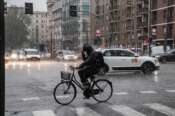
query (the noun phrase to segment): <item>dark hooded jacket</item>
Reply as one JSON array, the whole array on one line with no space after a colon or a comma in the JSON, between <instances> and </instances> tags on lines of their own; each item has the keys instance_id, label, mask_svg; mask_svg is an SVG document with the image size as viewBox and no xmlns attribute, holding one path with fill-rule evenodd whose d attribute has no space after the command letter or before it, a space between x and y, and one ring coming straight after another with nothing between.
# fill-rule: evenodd
<instances>
[{"instance_id":1,"label":"dark hooded jacket","mask_svg":"<svg viewBox=\"0 0 175 116\"><path fill-rule=\"evenodd\" d=\"M92 47L90 45L86 44L83 45L82 58L84 62L88 57L89 55L90 57L90 54L94 51ZM86 51L87 54L85 54Z\"/></svg>"},{"instance_id":2,"label":"dark hooded jacket","mask_svg":"<svg viewBox=\"0 0 175 116\"><path fill-rule=\"evenodd\" d=\"M90 45L86 44L83 46L82 57L84 62L79 66L79 68L83 68L85 66L96 66L94 65L96 62L95 51L94 50ZM88 53L85 55L84 52Z\"/></svg>"},{"instance_id":3,"label":"dark hooded jacket","mask_svg":"<svg viewBox=\"0 0 175 116\"><path fill-rule=\"evenodd\" d=\"M99 61L101 62L99 64L97 58L99 58L99 55L102 55L101 57L103 57L103 55L99 52L96 52L90 45L86 44L84 44L82 54L82 58L84 62L81 64L80 64L79 68L82 68L86 66L86 67L90 67L89 66L93 68L98 71L98 70L100 67L104 67L106 72L110 71L109 70L109 68L107 64L105 63L103 58ZM88 53L85 55L84 52Z\"/></svg>"}]
</instances>

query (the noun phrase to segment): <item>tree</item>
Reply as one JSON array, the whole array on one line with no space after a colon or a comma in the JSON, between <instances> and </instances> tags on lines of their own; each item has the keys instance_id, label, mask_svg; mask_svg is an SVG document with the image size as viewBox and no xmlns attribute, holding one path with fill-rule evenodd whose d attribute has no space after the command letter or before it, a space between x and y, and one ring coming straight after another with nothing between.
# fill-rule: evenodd
<instances>
[{"instance_id":1,"label":"tree","mask_svg":"<svg viewBox=\"0 0 175 116\"><path fill-rule=\"evenodd\" d=\"M30 25L31 22L29 17L22 12L20 12L20 10L23 11L17 7L12 7L8 9L8 12L5 18L5 48L9 50L14 49L18 49L24 47L29 46L30 40L29 41L27 37L29 34L27 26Z\"/></svg>"}]
</instances>

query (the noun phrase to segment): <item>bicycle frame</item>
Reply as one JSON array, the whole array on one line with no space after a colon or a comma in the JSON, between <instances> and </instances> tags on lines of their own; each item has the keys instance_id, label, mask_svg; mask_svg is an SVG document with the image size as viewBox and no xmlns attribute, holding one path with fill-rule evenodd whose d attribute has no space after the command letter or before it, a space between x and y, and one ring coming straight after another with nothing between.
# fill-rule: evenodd
<instances>
[{"instance_id":1,"label":"bicycle frame","mask_svg":"<svg viewBox=\"0 0 175 116\"><path fill-rule=\"evenodd\" d=\"M81 90L84 90L84 88L80 82L76 79L75 74L75 69L72 69L73 72L72 72L70 80L65 80L68 82L73 83L78 86ZM94 80L93 82L91 79L91 85L93 85ZM98 87L101 91L101 89L97 84L96 87ZM69 85L68 88L66 89L69 89Z\"/></svg>"},{"instance_id":2,"label":"bicycle frame","mask_svg":"<svg viewBox=\"0 0 175 116\"><path fill-rule=\"evenodd\" d=\"M84 89L81 83L76 79L75 74L75 69L71 70L73 71L71 77L70 82L75 84L76 85L82 90L84 90Z\"/></svg>"}]
</instances>

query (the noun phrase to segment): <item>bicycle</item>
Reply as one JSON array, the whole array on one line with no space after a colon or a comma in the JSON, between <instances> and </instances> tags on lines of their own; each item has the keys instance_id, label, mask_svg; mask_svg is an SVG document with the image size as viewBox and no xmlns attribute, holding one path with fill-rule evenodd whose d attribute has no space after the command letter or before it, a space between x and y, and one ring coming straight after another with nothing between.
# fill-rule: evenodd
<instances>
[{"instance_id":1,"label":"bicycle","mask_svg":"<svg viewBox=\"0 0 175 116\"><path fill-rule=\"evenodd\" d=\"M53 94L55 101L59 104L63 105L67 105L71 103L76 98L77 94L77 89L75 85L81 89L83 91L85 91L85 89L81 83L76 79L75 74L75 67L70 67L70 68L72 71L72 73L67 73L61 72L61 82L59 83L55 86ZM106 79L97 79L90 77L89 82L89 88L87 88L91 91L90 93L90 97L91 97L98 102L105 102L109 100L112 97L113 93L113 89L112 82Z\"/></svg>"}]
</instances>

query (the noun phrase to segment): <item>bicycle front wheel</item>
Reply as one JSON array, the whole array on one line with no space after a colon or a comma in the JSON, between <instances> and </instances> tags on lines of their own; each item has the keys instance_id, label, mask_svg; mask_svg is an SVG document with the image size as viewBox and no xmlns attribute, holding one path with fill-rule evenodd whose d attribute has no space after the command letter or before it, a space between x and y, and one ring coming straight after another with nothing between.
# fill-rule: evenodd
<instances>
[{"instance_id":1,"label":"bicycle front wheel","mask_svg":"<svg viewBox=\"0 0 175 116\"><path fill-rule=\"evenodd\" d=\"M75 85L70 82L62 82L58 84L57 84L55 88L54 89L53 95L56 102L62 105L67 105L71 103L75 98L77 93Z\"/></svg>"},{"instance_id":2,"label":"bicycle front wheel","mask_svg":"<svg viewBox=\"0 0 175 116\"><path fill-rule=\"evenodd\" d=\"M98 93L97 93L92 96L96 101L101 102L106 102L107 101L112 97L113 91L112 83L109 81L105 79L100 79L96 81L95 81L92 87L93 90L98 90Z\"/></svg>"}]
</instances>

